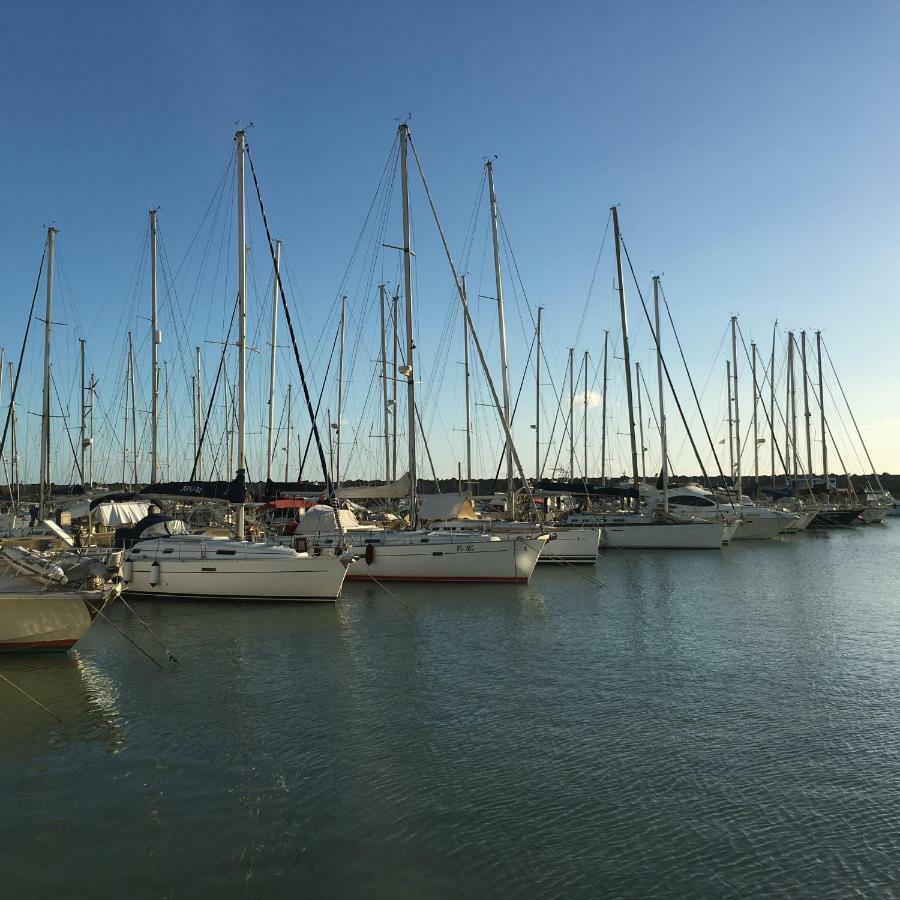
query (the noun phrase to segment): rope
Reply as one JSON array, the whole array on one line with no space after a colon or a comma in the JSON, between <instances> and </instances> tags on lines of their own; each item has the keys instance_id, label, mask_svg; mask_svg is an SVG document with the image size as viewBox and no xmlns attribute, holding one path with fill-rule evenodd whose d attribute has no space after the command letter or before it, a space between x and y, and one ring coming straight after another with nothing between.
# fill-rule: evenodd
<instances>
[{"instance_id":1,"label":"rope","mask_svg":"<svg viewBox=\"0 0 900 900\"><path fill-rule=\"evenodd\" d=\"M317 424L303 365L301 360L294 327L280 274L275 264L276 260L274 245L271 235L258 181L248 143L246 151L257 196L269 247L273 266L276 272L276 278L288 328L299 373L305 401L315 439L326 488L327 496L331 501L335 498L334 488Z\"/></svg>"},{"instance_id":2,"label":"rope","mask_svg":"<svg viewBox=\"0 0 900 900\"><path fill-rule=\"evenodd\" d=\"M39 701L0 672L0 678L40 708L46 712L60 723L64 720L57 715L50 710Z\"/></svg>"},{"instance_id":3,"label":"rope","mask_svg":"<svg viewBox=\"0 0 900 900\"><path fill-rule=\"evenodd\" d=\"M177 664L178 660L169 648L166 647L155 633L149 626L135 611L122 596L119 596L120 601L150 634L159 645L166 653L169 659Z\"/></svg>"}]
</instances>

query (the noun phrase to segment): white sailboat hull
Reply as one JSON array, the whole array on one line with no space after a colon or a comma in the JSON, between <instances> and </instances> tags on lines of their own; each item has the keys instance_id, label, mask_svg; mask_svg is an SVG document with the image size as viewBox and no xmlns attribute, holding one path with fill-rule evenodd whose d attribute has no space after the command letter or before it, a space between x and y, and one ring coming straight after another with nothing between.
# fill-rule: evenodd
<instances>
[{"instance_id":1,"label":"white sailboat hull","mask_svg":"<svg viewBox=\"0 0 900 900\"><path fill-rule=\"evenodd\" d=\"M370 576L379 580L398 581L476 583L528 583L536 565L546 538L505 538L495 542L471 543L464 539L460 541L444 545L389 545L375 547L373 562L367 563L364 555L358 558L347 573L350 580L371 580Z\"/></svg>"},{"instance_id":2,"label":"white sailboat hull","mask_svg":"<svg viewBox=\"0 0 900 900\"><path fill-rule=\"evenodd\" d=\"M476 521L458 520L439 523L434 526L436 531L456 534L475 533L489 533L502 537L535 535L535 529L546 527L549 532L549 538L539 556L537 564L557 564L562 563L585 564L596 564L599 555L600 527L540 526L529 523L505 522L496 522L480 523Z\"/></svg>"},{"instance_id":3,"label":"white sailboat hull","mask_svg":"<svg viewBox=\"0 0 900 900\"><path fill-rule=\"evenodd\" d=\"M630 549L720 549L726 541L726 526L722 523L703 522L677 523L648 523L604 525L601 530L601 543L604 547Z\"/></svg>"},{"instance_id":4,"label":"white sailboat hull","mask_svg":"<svg viewBox=\"0 0 900 900\"><path fill-rule=\"evenodd\" d=\"M891 507L883 506L871 506L864 509L860 516L864 524L874 524L882 522L887 515L891 514Z\"/></svg>"},{"instance_id":5,"label":"white sailboat hull","mask_svg":"<svg viewBox=\"0 0 900 900\"><path fill-rule=\"evenodd\" d=\"M409 534L371 531L347 532L342 535L321 535L313 540L324 547L342 540L350 546L349 553L355 557L346 574L349 580L364 581L375 579L382 581L481 583L528 583L547 539L547 535L533 536L492 536L434 532Z\"/></svg>"},{"instance_id":6,"label":"white sailboat hull","mask_svg":"<svg viewBox=\"0 0 900 900\"><path fill-rule=\"evenodd\" d=\"M84 593L59 591L55 592L30 591L14 585L7 587L4 583L0 598L0 651L45 650L67 650L80 640L91 626L93 618L85 600L93 601L98 610L104 603L104 597L101 591Z\"/></svg>"},{"instance_id":7,"label":"white sailboat hull","mask_svg":"<svg viewBox=\"0 0 900 900\"><path fill-rule=\"evenodd\" d=\"M176 538L138 542L127 554L124 570L126 596L139 598L198 599L234 601L334 601L340 594L347 569L344 561L332 554L310 555L282 547L267 547L213 539L188 541Z\"/></svg>"},{"instance_id":8,"label":"white sailboat hull","mask_svg":"<svg viewBox=\"0 0 900 900\"><path fill-rule=\"evenodd\" d=\"M786 514L760 515L747 515L747 509L742 509L738 512L741 517L734 535L734 540L757 540L770 539L786 530L789 525L796 521L795 516Z\"/></svg>"}]
</instances>

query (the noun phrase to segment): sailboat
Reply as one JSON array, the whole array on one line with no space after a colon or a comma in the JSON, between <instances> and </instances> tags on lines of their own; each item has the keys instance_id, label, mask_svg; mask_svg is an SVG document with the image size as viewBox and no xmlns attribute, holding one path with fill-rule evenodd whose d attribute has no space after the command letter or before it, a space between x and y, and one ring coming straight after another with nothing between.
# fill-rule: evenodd
<instances>
[{"instance_id":1,"label":"sailboat","mask_svg":"<svg viewBox=\"0 0 900 900\"><path fill-rule=\"evenodd\" d=\"M403 269L406 322L406 360L397 370L406 379L408 416L407 425L409 472L409 530L392 530L359 524L348 510L336 511L327 506L314 507L301 516L296 536L315 549L332 550L343 545L356 562L348 570L348 580L367 580L478 583L523 583L529 580L549 536L543 528L531 525L524 533L474 533L443 529L421 528L417 490L417 427L414 371L415 358L408 164L410 138L408 124L402 123L399 129L403 232ZM503 421L509 439L508 420Z\"/></svg>"},{"instance_id":2,"label":"sailboat","mask_svg":"<svg viewBox=\"0 0 900 900\"><path fill-rule=\"evenodd\" d=\"M235 134L238 187L238 230L239 340L237 474L230 499L236 507L236 540L205 535L179 534L141 539L127 550L124 569L127 595L148 598L194 598L228 600L335 600L340 594L346 573L346 560L336 552L310 552L245 540L245 512L246 348L247 294L245 172L246 138L243 130Z\"/></svg>"},{"instance_id":3,"label":"sailboat","mask_svg":"<svg viewBox=\"0 0 900 900\"><path fill-rule=\"evenodd\" d=\"M44 553L15 546L0 547L0 651L68 650L85 635L98 615L121 592L120 553L110 554L102 561L73 553Z\"/></svg>"},{"instance_id":4,"label":"sailboat","mask_svg":"<svg viewBox=\"0 0 900 900\"><path fill-rule=\"evenodd\" d=\"M599 525L601 529L601 544L606 547L640 549L720 549L728 540L730 533L725 522L717 521L703 521L699 519L681 519L672 515L669 509L669 495L667 463L667 439L665 422L659 306L659 277L654 275L655 343L656 343L661 451L661 502L658 508L645 512L640 511L639 478L629 343L621 250L621 239L617 207L612 207L623 348L633 481L635 488L635 512L610 513L606 514L574 513L566 517L566 523L577 525Z\"/></svg>"}]
</instances>

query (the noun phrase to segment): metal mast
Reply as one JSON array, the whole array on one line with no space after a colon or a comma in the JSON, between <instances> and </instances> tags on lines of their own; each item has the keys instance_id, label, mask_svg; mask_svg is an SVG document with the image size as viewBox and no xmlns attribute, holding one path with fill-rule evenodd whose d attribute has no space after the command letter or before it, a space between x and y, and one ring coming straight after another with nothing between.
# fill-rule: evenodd
<instances>
[{"instance_id":1,"label":"metal mast","mask_svg":"<svg viewBox=\"0 0 900 900\"><path fill-rule=\"evenodd\" d=\"M397 477L397 417L398 409L397 405L398 393L398 348L399 344L398 319L399 293L395 292L392 299L393 344L392 355L392 397L391 401L392 413L392 445L391 468L391 481L395 481Z\"/></svg>"},{"instance_id":2,"label":"metal mast","mask_svg":"<svg viewBox=\"0 0 900 900\"><path fill-rule=\"evenodd\" d=\"M606 443L607 421L607 395L608 373L608 343L609 333L607 329L604 333L603 368L602 411L601 430L601 484L606 486Z\"/></svg>"},{"instance_id":3,"label":"metal mast","mask_svg":"<svg viewBox=\"0 0 900 900\"><path fill-rule=\"evenodd\" d=\"M543 307L537 306L536 334L535 338L536 344L535 373L535 397L536 401L535 414L535 477L537 483L541 477L541 452L540 435L541 395L540 391L541 383L542 321L542 315Z\"/></svg>"},{"instance_id":4,"label":"metal mast","mask_svg":"<svg viewBox=\"0 0 900 900\"><path fill-rule=\"evenodd\" d=\"M569 370L569 419L568 423L569 427L569 478L574 480L574 375L574 348L569 348L568 368Z\"/></svg>"},{"instance_id":5,"label":"metal mast","mask_svg":"<svg viewBox=\"0 0 900 900\"><path fill-rule=\"evenodd\" d=\"M799 454L797 438L797 418L796 395L795 357L796 343L793 332L789 332L790 350L790 370L791 404L792 460L794 480L798 477L799 469Z\"/></svg>"},{"instance_id":6,"label":"metal mast","mask_svg":"<svg viewBox=\"0 0 900 900\"><path fill-rule=\"evenodd\" d=\"M41 443L39 513L42 520L46 517L46 505L51 488L50 455L51 431L50 405L51 369L51 335L55 237L58 232L57 228L50 226L47 232L48 265L46 283L44 362Z\"/></svg>"},{"instance_id":7,"label":"metal mast","mask_svg":"<svg viewBox=\"0 0 900 900\"><path fill-rule=\"evenodd\" d=\"M383 410L383 434L385 458L385 481L389 483L391 467L389 421L387 360L386 341L386 303L387 303L385 286L382 282L379 286L380 309L381 363L382 396Z\"/></svg>"},{"instance_id":8,"label":"metal mast","mask_svg":"<svg viewBox=\"0 0 900 900\"><path fill-rule=\"evenodd\" d=\"M583 405L584 409L583 418L583 460L584 464L583 469L583 476L585 480L589 477L588 464L588 431L587 427L588 423L588 368L589 354L586 350L584 353L584 390Z\"/></svg>"},{"instance_id":9,"label":"metal mast","mask_svg":"<svg viewBox=\"0 0 900 900\"><path fill-rule=\"evenodd\" d=\"M485 165L487 173L490 200L493 246L496 292L497 297L502 389L503 395L503 414L505 431L510 434L511 426L510 397L505 318L505 310L500 261L500 249L497 202L494 184L492 161L488 160ZM507 510L510 517L515 517L515 491L513 461L511 440L507 439L505 443L505 450L507 485Z\"/></svg>"},{"instance_id":10,"label":"metal mast","mask_svg":"<svg viewBox=\"0 0 900 900\"><path fill-rule=\"evenodd\" d=\"M757 373L757 346L755 342L751 342L752 381L753 399L752 428L754 451L754 472L755 492L758 500L760 493L759 460L758 419L758 403L757 392L758 388Z\"/></svg>"},{"instance_id":11,"label":"metal mast","mask_svg":"<svg viewBox=\"0 0 900 900\"><path fill-rule=\"evenodd\" d=\"M238 431L236 468L238 476L242 474L246 477L245 438L246 406L246 349L247 303L246 240L245 176L245 148L246 140L244 130L239 130L235 135L237 159L237 183L238 203L237 229L239 313L238 318ZM237 509L236 530L237 539L241 541L245 539L245 511L242 497Z\"/></svg>"},{"instance_id":12,"label":"metal mast","mask_svg":"<svg viewBox=\"0 0 900 900\"><path fill-rule=\"evenodd\" d=\"M469 340L468 329L463 321L464 365L465 405L465 432L466 466L468 490L471 490L472 473L471 414L471 395L469 353ZM466 275L461 276L462 292L466 295Z\"/></svg>"},{"instance_id":13,"label":"metal mast","mask_svg":"<svg viewBox=\"0 0 900 900\"><path fill-rule=\"evenodd\" d=\"M822 455L823 477L825 481L825 485L826 493L829 489L828 474L828 465L825 412L824 411L824 394L821 343L821 331L816 331L818 373L818 381L822 442Z\"/></svg>"},{"instance_id":14,"label":"metal mast","mask_svg":"<svg viewBox=\"0 0 900 900\"><path fill-rule=\"evenodd\" d=\"M82 483L86 488L85 457L85 453L87 445L86 440L86 411L85 394L86 390L85 375L85 338L79 338L80 350L80 379L81 383L80 402L80 467Z\"/></svg>"},{"instance_id":15,"label":"metal mast","mask_svg":"<svg viewBox=\"0 0 900 900\"><path fill-rule=\"evenodd\" d=\"M336 465L335 474L335 485L339 487L341 480L341 443L340 436L342 425L343 403L343 383L345 344L346 296L341 296L341 312L339 326L339 351L337 397L336 425L334 432Z\"/></svg>"},{"instance_id":16,"label":"metal mast","mask_svg":"<svg viewBox=\"0 0 900 900\"><path fill-rule=\"evenodd\" d=\"M646 450L644 437L641 392L641 386L640 363L636 361L635 365L636 373L638 418L640 450L641 466L640 470L642 482L646 480Z\"/></svg>"},{"instance_id":17,"label":"metal mast","mask_svg":"<svg viewBox=\"0 0 900 900\"><path fill-rule=\"evenodd\" d=\"M653 281L657 363L658 399L658 407L661 450L661 477L663 497L663 512L668 513L668 471L666 422L664 405L663 369L662 362L660 320L659 293L659 276L654 276Z\"/></svg>"},{"instance_id":18,"label":"metal mast","mask_svg":"<svg viewBox=\"0 0 900 900\"><path fill-rule=\"evenodd\" d=\"M735 451L735 479L736 501L740 506L742 493L741 476L741 439L738 384L737 327L737 317L732 315L731 320L732 344L732 360L734 395L734 423L736 444Z\"/></svg>"},{"instance_id":19,"label":"metal mast","mask_svg":"<svg viewBox=\"0 0 900 900\"><path fill-rule=\"evenodd\" d=\"M776 482L775 438L775 357L777 325L777 319L773 325L772 346L769 377L770 387L770 446L771 468L772 485L774 489Z\"/></svg>"},{"instance_id":20,"label":"metal mast","mask_svg":"<svg viewBox=\"0 0 900 900\"><path fill-rule=\"evenodd\" d=\"M128 337L129 369L129 385L131 396L131 420L133 452L133 483L136 488L138 481L138 449L136 431L136 411L135 388L135 373L133 349L133 335L129 330Z\"/></svg>"},{"instance_id":21,"label":"metal mast","mask_svg":"<svg viewBox=\"0 0 900 900\"><path fill-rule=\"evenodd\" d=\"M403 241L404 287L406 312L406 356L404 369L407 381L408 433L408 458L410 483L409 496L409 509L410 527L415 528L417 524L416 494L417 484L415 393L414 370L414 326L411 261L408 159L409 128L405 122L399 126L403 216Z\"/></svg>"},{"instance_id":22,"label":"metal mast","mask_svg":"<svg viewBox=\"0 0 900 900\"><path fill-rule=\"evenodd\" d=\"M159 473L158 452L159 394L158 346L161 340L158 324L157 271L157 210L152 208L149 212L150 222L151 291L151 461L150 484L157 482Z\"/></svg>"},{"instance_id":23,"label":"metal mast","mask_svg":"<svg viewBox=\"0 0 900 900\"><path fill-rule=\"evenodd\" d=\"M808 387L807 362L807 336L804 329L801 333L801 354L803 385L804 419L805 423L805 434L807 454L807 468L806 472L807 476L811 478L813 470L812 457L811 416L809 404Z\"/></svg>"},{"instance_id":24,"label":"metal mast","mask_svg":"<svg viewBox=\"0 0 900 900\"><path fill-rule=\"evenodd\" d=\"M623 343L623 353L626 382L626 388L633 481L636 488L638 483L638 469L634 414L632 379L630 356L625 295L621 253L621 236L619 227L617 207L611 207L614 227L616 259L616 265ZM638 498L635 502L635 509L639 508L640 502Z\"/></svg>"},{"instance_id":25,"label":"metal mast","mask_svg":"<svg viewBox=\"0 0 900 900\"><path fill-rule=\"evenodd\" d=\"M276 366L277 334L279 299L279 282L281 249L282 243L279 239L275 241L275 268L273 284L273 297L269 378L268 416L267 459L267 480L271 480L274 454L274 411Z\"/></svg>"},{"instance_id":26,"label":"metal mast","mask_svg":"<svg viewBox=\"0 0 900 900\"><path fill-rule=\"evenodd\" d=\"M733 419L733 406L731 386L732 386L731 369L731 361L726 359L726 378L728 405L727 419L728 423L729 461L729 474L732 481L734 481L735 467Z\"/></svg>"},{"instance_id":27,"label":"metal mast","mask_svg":"<svg viewBox=\"0 0 900 900\"><path fill-rule=\"evenodd\" d=\"M791 384L793 373L793 355L792 334L788 331L787 356L785 410L784 414L785 432L785 484L788 485L790 481L790 471L792 460L792 453L790 419L792 385Z\"/></svg>"},{"instance_id":28,"label":"metal mast","mask_svg":"<svg viewBox=\"0 0 900 900\"><path fill-rule=\"evenodd\" d=\"M17 505L19 500L19 463L17 439L17 417L15 401L12 396L14 381L14 369L12 361L9 361L8 368L11 400L10 401L10 412L11 442L10 446L11 458L10 470L12 479L16 489L15 498Z\"/></svg>"},{"instance_id":29,"label":"metal mast","mask_svg":"<svg viewBox=\"0 0 900 900\"><path fill-rule=\"evenodd\" d=\"M290 481L289 466L289 462L291 453L292 423L292 385L290 382L287 389L286 412L286 417L287 421L286 426L285 463L284 478L285 482Z\"/></svg>"},{"instance_id":30,"label":"metal mast","mask_svg":"<svg viewBox=\"0 0 900 900\"><path fill-rule=\"evenodd\" d=\"M197 415L195 452L196 466L196 477L202 480L202 457L203 449L202 445L203 425L203 402L201 356L201 349L198 345L196 348L196 369L195 380L196 402Z\"/></svg>"}]
</instances>

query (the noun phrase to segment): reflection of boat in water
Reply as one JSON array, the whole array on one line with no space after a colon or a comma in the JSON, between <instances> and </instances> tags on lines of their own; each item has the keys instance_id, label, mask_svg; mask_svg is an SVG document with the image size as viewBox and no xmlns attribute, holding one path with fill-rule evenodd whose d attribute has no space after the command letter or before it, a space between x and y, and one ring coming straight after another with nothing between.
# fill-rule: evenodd
<instances>
[{"instance_id":1,"label":"reflection of boat in water","mask_svg":"<svg viewBox=\"0 0 900 900\"><path fill-rule=\"evenodd\" d=\"M36 734L45 735L49 726L55 728L58 736L66 740L62 745L55 742L50 746L63 746L70 741L84 741L99 742L111 749L122 746L126 738L119 706L118 688L108 672L95 660L83 658L76 649L68 654L26 654L10 655L4 659L4 671L13 682L63 721L57 726L47 713L13 689L0 684L0 719L3 723L0 754L4 757L16 752L16 745L10 741L22 741ZM19 744L31 762L34 752L34 746L26 741Z\"/></svg>"},{"instance_id":2,"label":"reflection of boat in water","mask_svg":"<svg viewBox=\"0 0 900 900\"><path fill-rule=\"evenodd\" d=\"M121 554L112 554L106 562L72 553L46 554L24 548L7 546L0 550L0 651L68 650L87 633L97 615L120 592L121 584L118 577Z\"/></svg>"}]
</instances>

